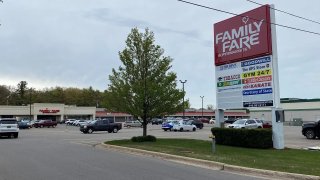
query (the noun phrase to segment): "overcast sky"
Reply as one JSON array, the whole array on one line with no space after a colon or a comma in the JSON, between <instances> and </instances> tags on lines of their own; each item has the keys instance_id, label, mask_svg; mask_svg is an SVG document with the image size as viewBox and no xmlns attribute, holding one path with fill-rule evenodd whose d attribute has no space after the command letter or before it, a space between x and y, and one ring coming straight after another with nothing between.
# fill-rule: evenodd
<instances>
[{"instance_id":1,"label":"overcast sky","mask_svg":"<svg viewBox=\"0 0 320 180\"><path fill-rule=\"evenodd\" d=\"M121 64L117 53L124 49L126 36L134 26L142 30L147 27L155 33L156 43L165 50L165 55L173 58L172 71L176 72L179 80L188 80L185 85L186 97L194 108L201 108L201 100L200 96L204 96L204 108L209 104L215 105L216 98L213 44L213 24L233 16L226 14L182 3L174 0L20 0L4 0L0 5L0 85L7 85L16 86L21 80L28 81L28 86L39 89L47 87L70 87L87 88L91 86L102 91L106 89L108 82L108 76L113 68L118 68ZM279 59L280 97L315 98L320 98L320 45L320 36L292 30L277 26L278 57ZM319 6L320 8L320 0L297 1L281 0L255 0L263 4L275 4L276 8L320 22ZM244 0L223 0L218 1L210 0L191 0L189 1L239 14L259 6ZM302 20L277 12L276 17L277 23L320 33L320 24L313 23ZM180 82L177 87L183 88Z\"/></svg>"}]
</instances>

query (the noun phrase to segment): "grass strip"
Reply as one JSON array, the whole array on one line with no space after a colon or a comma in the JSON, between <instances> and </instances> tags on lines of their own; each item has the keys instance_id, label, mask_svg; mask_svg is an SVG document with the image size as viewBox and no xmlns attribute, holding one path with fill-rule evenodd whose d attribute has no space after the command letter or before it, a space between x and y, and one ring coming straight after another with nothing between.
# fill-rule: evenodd
<instances>
[{"instance_id":1,"label":"grass strip","mask_svg":"<svg viewBox=\"0 0 320 180\"><path fill-rule=\"evenodd\" d=\"M157 142L133 142L130 140L117 140L105 142L107 144L122 146L146 150L195 158L225 163L227 164L240 166L261 169L295 173L320 176L320 168L319 164L320 160L320 151L312 151L293 149L276 150L274 149L256 149L236 147L216 145L216 152L212 154L211 149L212 144L210 141L187 139L157 139Z\"/></svg>"}]
</instances>

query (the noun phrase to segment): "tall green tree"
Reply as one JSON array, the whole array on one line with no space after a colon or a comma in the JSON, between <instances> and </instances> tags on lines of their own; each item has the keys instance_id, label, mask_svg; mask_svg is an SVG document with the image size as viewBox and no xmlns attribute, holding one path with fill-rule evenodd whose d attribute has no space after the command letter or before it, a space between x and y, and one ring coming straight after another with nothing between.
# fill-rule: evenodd
<instances>
[{"instance_id":1,"label":"tall green tree","mask_svg":"<svg viewBox=\"0 0 320 180\"><path fill-rule=\"evenodd\" d=\"M8 87L4 85L0 85L0 105L6 105L4 104L8 105L9 104L10 92L10 91Z\"/></svg>"},{"instance_id":2,"label":"tall green tree","mask_svg":"<svg viewBox=\"0 0 320 180\"><path fill-rule=\"evenodd\" d=\"M27 104L27 101L26 96L25 96L28 89L27 86L28 83L25 81L20 81L17 86L16 94L18 98L17 106L18 105Z\"/></svg>"},{"instance_id":3,"label":"tall green tree","mask_svg":"<svg viewBox=\"0 0 320 180\"><path fill-rule=\"evenodd\" d=\"M107 105L110 109L129 113L134 116L142 118L143 132L143 136L147 136L147 126L148 120L155 116L159 116L170 113L174 113L181 110L182 102L182 98L184 94L181 90L177 89L176 73L169 71L171 67L172 58L163 56L164 51L160 46L155 44L154 33L146 29L144 33L140 33L137 28L133 28L127 38L125 49L118 54L123 65L119 67L117 71L113 68L112 75L109 76L110 84L106 94L108 101Z\"/></svg>"}]
</instances>

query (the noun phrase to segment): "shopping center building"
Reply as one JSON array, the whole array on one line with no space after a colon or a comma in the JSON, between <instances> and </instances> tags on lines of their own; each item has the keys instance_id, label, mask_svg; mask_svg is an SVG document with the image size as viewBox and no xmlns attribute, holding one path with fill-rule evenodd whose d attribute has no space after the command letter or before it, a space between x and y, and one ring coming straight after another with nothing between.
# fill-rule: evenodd
<instances>
[{"instance_id":1,"label":"shopping center building","mask_svg":"<svg viewBox=\"0 0 320 180\"><path fill-rule=\"evenodd\" d=\"M55 103L34 103L34 104L23 106L0 106L0 118L16 118L17 120L24 119L31 119L35 120L42 119L50 119L59 122L66 119L95 119L96 115L96 107L81 107Z\"/></svg>"},{"instance_id":2,"label":"shopping center building","mask_svg":"<svg viewBox=\"0 0 320 180\"><path fill-rule=\"evenodd\" d=\"M68 105L56 103L34 103L34 104L23 106L14 106L0 105L0 118L16 118L17 120L26 119L40 120L41 119L51 119L59 122L66 119L84 119L109 118L113 118L115 122L122 122L130 120L133 120L133 116L127 113L115 112L108 111L104 108L88 107L84 107L73 105ZM289 99L286 103L283 99L280 106L284 109L285 120L284 125L300 125L305 122L311 122L320 120L320 101L309 101L293 100ZM247 110L225 110L225 119L254 118L262 119L267 121L271 121L271 108L255 108ZM186 109L185 112L180 112L165 116L168 117L189 117L195 118L204 117L209 119L211 118L215 118L215 110L206 110Z\"/></svg>"}]
</instances>

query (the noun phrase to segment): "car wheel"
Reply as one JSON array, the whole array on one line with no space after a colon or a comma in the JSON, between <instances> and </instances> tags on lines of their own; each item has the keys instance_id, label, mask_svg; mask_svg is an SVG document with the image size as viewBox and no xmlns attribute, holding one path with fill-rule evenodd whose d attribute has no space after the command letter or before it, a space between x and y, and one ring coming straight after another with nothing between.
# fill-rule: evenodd
<instances>
[{"instance_id":1,"label":"car wheel","mask_svg":"<svg viewBox=\"0 0 320 180\"><path fill-rule=\"evenodd\" d=\"M180 132L184 131L183 130L183 128L180 128Z\"/></svg>"},{"instance_id":2,"label":"car wheel","mask_svg":"<svg viewBox=\"0 0 320 180\"><path fill-rule=\"evenodd\" d=\"M176 129L172 130L175 132L178 130Z\"/></svg>"},{"instance_id":3,"label":"car wheel","mask_svg":"<svg viewBox=\"0 0 320 180\"><path fill-rule=\"evenodd\" d=\"M88 133L91 133L89 134L93 133L93 130L92 129L88 129Z\"/></svg>"},{"instance_id":4,"label":"car wheel","mask_svg":"<svg viewBox=\"0 0 320 180\"><path fill-rule=\"evenodd\" d=\"M127 125L127 128L131 128L131 126L129 125Z\"/></svg>"},{"instance_id":5,"label":"car wheel","mask_svg":"<svg viewBox=\"0 0 320 180\"><path fill-rule=\"evenodd\" d=\"M306 138L309 139L315 139L315 134L313 130L312 129L308 129L305 133Z\"/></svg>"},{"instance_id":6,"label":"car wheel","mask_svg":"<svg viewBox=\"0 0 320 180\"><path fill-rule=\"evenodd\" d=\"M258 128L262 128L260 125Z\"/></svg>"},{"instance_id":7,"label":"car wheel","mask_svg":"<svg viewBox=\"0 0 320 180\"><path fill-rule=\"evenodd\" d=\"M165 131L167 131L167 129L162 129Z\"/></svg>"},{"instance_id":8,"label":"car wheel","mask_svg":"<svg viewBox=\"0 0 320 180\"><path fill-rule=\"evenodd\" d=\"M193 131L196 131L196 128L194 126Z\"/></svg>"},{"instance_id":9,"label":"car wheel","mask_svg":"<svg viewBox=\"0 0 320 180\"><path fill-rule=\"evenodd\" d=\"M114 128L113 131L113 133L117 133L118 132L118 128Z\"/></svg>"},{"instance_id":10,"label":"car wheel","mask_svg":"<svg viewBox=\"0 0 320 180\"><path fill-rule=\"evenodd\" d=\"M51 126L54 128L57 126L55 125Z\"/></svg>"},{"instance_id":11,"label":"car wheel","mask_svg":"<svg viewBox=\"0 0 320 180\"><path fill-rule=\"evenodd\" d=\"M40 128L43 128L43 125L41 125Z\"/></svg>"},{"instance_id":12,"label":"car wheel","mask_svg":"<svg viewBox=\"0 0 320 180\"><path fill-rule=\"evenodd\" d=\"M202 129L203 127L204 126L200 126L199 129Z\"/></svg>"}]
</instances>

